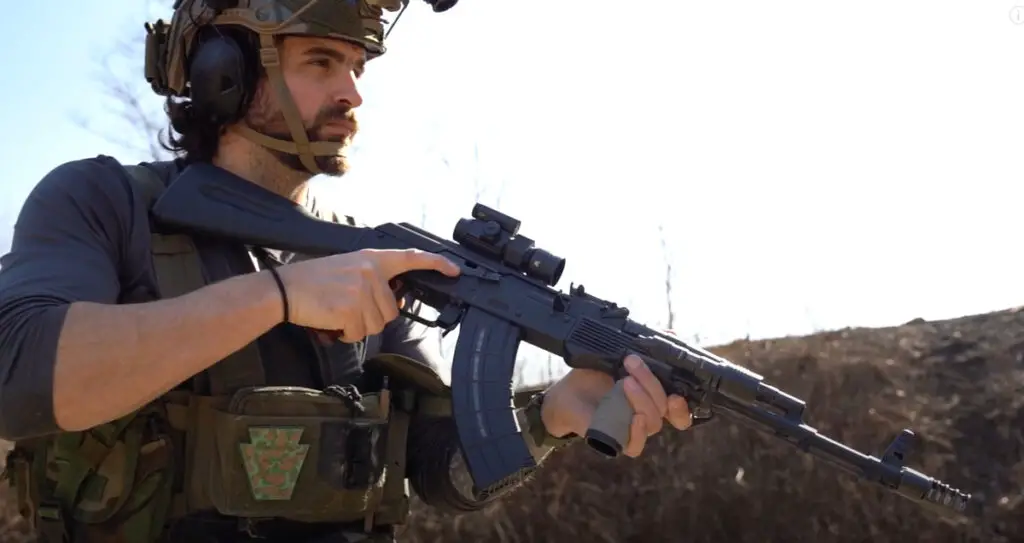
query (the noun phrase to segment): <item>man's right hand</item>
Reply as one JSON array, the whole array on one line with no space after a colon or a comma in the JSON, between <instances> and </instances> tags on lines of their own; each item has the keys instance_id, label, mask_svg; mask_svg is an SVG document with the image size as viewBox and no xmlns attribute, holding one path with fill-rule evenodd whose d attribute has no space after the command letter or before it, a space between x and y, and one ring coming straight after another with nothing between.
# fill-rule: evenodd
<instances>
[{"instance_id":1,"label":"man's right hand","mask_svg":"<svg viewBox=\"0 0 1024 543\"><path fill-rule=\"evenodd\" d=\"M386 325L399 315L399 306L389 281L400 274L416 270L433 270L455 278L461 272L458 266L440 255L417 250L377 250L367 249L356 252L317 258L283 266L278 269L288 297L290 322L308 328L340 331L338 339L345 342L357 342L368 336L380 333Z\"/></svg>"}]
</instances>

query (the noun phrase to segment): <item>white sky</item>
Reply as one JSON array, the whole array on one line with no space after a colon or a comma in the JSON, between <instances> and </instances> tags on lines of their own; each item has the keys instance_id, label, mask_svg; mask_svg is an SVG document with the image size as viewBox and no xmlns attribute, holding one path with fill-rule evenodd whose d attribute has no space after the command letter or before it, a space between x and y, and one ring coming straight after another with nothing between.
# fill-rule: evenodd
<instances>
[{"instance_id":1,"label":"white sky","mask_svg":"<svg viewBox=\"0 0 1024 543\"><path fill-rule=\"evenodd\" d=\"M388 55L372 63L365 79L359 150L351 177L318 185L365 222L412 221L447 237L458 218L468 215L479 186L483 200L524 221L522 232L569 260L561 288L582 281L593 294L630 305L638 321L664 323L664 261L657 230L663 224L672 266L678 333L711 345L744 336L780 336L851 325L886 326L917 318L947 318L1024 304L1019 276L1024 126L1024 26L1012 22L1013 2L922 1L837 3L804 1L720 3L658 0L635 4L597 0L581 4L535 0L463 0L450 12L436 16L417 0L397 25ZM34 123L22 95L13 101L9 87L0 101L0 119L19 124L22 135L2 156L13 174L0 216L5 235L26 191L57 163L106 152L128 161L143 159L67 125L67 119ZM84 92L99 92L75 59L29 51L26 63L5 65L6 72L42 87L59 84L77 91L47 95L46 108L53 119L72 104L103 124L105 112L82 107ZM130 19L84 34L91 51L109 47L111 32L142 27ZM20 141L53 137L55 125L70 143L33 155ZM52 23L71 31L83 22L69 16ZM16 28L31 11L17 10L11 23Z\"/></svg>"}]
</instances>

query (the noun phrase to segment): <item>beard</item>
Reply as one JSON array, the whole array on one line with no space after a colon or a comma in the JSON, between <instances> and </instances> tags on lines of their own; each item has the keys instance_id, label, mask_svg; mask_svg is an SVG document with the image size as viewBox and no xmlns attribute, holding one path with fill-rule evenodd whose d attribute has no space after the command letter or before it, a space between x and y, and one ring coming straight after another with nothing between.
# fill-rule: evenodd
<instances>
[{"instance_id":1,"label":"beard","mask_svg":"<svg viewBox=\"0 0 1024 543\"><path fill-rule=\"evenodd\" d=\"M350 166L346 155L352 140L358 131L358 123L353 109L341 104L332 104L320 109L311 125L305 128L306 136L310 142L321 141L344 144L336 155L312 157L317 166L323 174L338 178L348 171ZM268 137L290 142L294 141L282 111L274 106L252 111L246 117L247 124L252 129ZM303 166L298 155L267 148L266 150L288 169L300 173L309 174L308 170ZM327 124L345 125L350 131L349 136L324 134L328 128Z\"/></svg>"}]
</instances>

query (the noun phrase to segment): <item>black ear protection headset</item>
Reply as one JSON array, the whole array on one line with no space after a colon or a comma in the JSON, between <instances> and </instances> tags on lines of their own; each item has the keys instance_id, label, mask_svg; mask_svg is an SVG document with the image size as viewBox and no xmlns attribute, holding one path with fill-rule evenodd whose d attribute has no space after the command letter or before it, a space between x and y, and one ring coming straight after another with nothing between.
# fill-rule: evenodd
<instances>
[{"instance_id":1,"label":"black ear protection headset","mask_svg":"<svg viewBox=\"0 0 1024 543\"><path fill-rule=\"evenodd\" d=\"M254 95L260 71L258 59L255 52L257 43L247 32L212 26L200 28L196 38L197 42L186 62L186 71L192 110L195 116L223 125L237 121L243 116ZM456 5L459 0L423 0L437 13L444 12ZM237 0L206 0L204 4L218 12L238 6ZM184 0L175 0L174 9L178 8Z\"/></svg>"},{"instance_id":2,"label":"black ear protection headset","mask_svg":"<svg viewBox=\"0 0 1024 543\"><path fill-rule=\"evenodd\" d=\"M253 97L258 79L258 69L253 47L245 47L241 45L234 29L211 27L201 28L197 36L198 41L187 63L187 70L192 108L195 115L219 124L230 124L243 116Z\"/></svg>"},{"instance_id":3,"label":"black ear protection headset","mask_svg":"<svg viewBox=\"0 0 1024 543\"><path fill-rule=\"evenodd\" d=\"M259 66L255 51L256 40L243 30L218 27L210 25L199 29L196 38L197 42L186 62L187 81L189 81L189 95L194 115L221 125L233 123L243 116L254 95L259 74ZM206 0L206 5L218 12L238 6L236 0Z\"/></svg>"},{"instance_id":4,"label":"black ear protection headset","mask_svg":"<svg viewBox=\"0 0 1024 543\"><path fill-rule=\"evenodd\" d=\"M431 6L433 11L436 13L440 13L452 8L457 4L458 0L424 0L424 2Z\"/></svg>"}]
</instances>

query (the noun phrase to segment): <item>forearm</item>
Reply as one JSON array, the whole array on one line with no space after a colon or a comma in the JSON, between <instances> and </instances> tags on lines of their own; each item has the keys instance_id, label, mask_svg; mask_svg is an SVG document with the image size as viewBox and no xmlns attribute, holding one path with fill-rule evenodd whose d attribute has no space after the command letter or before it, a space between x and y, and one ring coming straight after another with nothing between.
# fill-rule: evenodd
<instances>
[{"instance_id":1,"label":"forearm","mask_svg":"<svg viewBox=\"0 0 1024 543\"><path fill-rule=\"evenodd\" d=\"M53 408L58 427L72 431L86 429L118 418L146 404L250 342L280 322L283 315L280 295L271 276L263 272L228 279L175 298L140 304L110 305L91 303L73 303L68 310L57 347L53 384Z\"/></svg>"}]
</instances>

